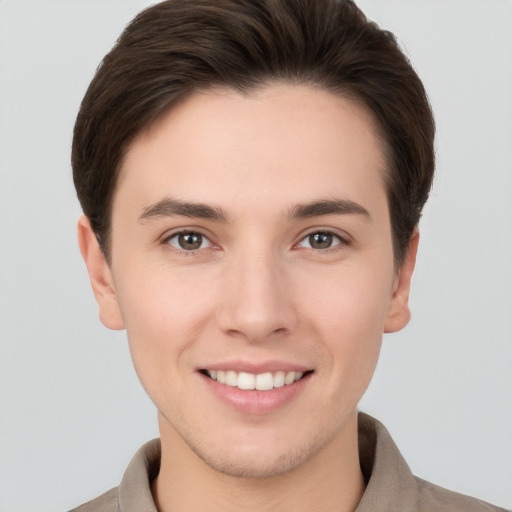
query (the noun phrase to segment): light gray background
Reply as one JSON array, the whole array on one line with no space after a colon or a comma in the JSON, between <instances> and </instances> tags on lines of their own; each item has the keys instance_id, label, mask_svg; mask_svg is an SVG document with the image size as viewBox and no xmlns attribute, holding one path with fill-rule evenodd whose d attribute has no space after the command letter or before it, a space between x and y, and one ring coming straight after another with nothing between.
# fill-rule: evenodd
<instances>
[{"instance_id":1,"label":"light gray background","mask_svg":"<svg viewBox=\"0 0 512 512\"><path fill-rule=\"evenodd\" d=\"M72 128L78 105L98 63L130 18L149 2L130 0L36 0L0 0L0 457L0 510L14 512L66 510L116 485L133 453L143 442L157 435L156 416L132 369L124 334L107 331L98 321L96 307L75 239L75 225L80 212L72 185L69 161ZM450 488L512 508L512 65L512 2L505 0L360 0L368 15L396 33L429 90L438 125L438 178L421 225L422 236L412 298L413 319L404 332L386 338L375 378L360 407L384 421L416 474Z\"/></svg>"}]
</instances>

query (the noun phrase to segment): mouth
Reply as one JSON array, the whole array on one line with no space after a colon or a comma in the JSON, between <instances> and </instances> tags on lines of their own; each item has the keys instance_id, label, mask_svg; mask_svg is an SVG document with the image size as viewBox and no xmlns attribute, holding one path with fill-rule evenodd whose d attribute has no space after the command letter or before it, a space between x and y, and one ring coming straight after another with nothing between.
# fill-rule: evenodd
<instances>
[{"instance_id":1,"label":"mouth","mask_svg":"<svg viewBox=\"0 0 512 512\"><path fill-rule=\"evenodd\" d=\"M199 372L209 378L216 381L221 384L242 390L247 390L268 391L274 389L288 386L305 378L314 372L310 370L304 372L296 371L287 371L281 370L274 372L267 372L255 374L246 372L237 372L233 370L225 370L203 369Z\"/></svg>"}]
</instances>

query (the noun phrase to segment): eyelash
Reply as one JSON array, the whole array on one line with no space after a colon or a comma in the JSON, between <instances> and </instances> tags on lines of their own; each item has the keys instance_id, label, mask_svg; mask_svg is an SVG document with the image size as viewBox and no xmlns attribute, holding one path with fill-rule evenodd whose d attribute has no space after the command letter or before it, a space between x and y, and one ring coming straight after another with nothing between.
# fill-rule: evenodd
<instances>
[{"instance_id":1,"label":"eyelash","mask_svg":"<svg viewBox=\"0 0 512 512\"><path fill-rule=\"evenodd\" d=\"M214 245L208 236L199 231L190 229L182 229L167 236L160 242L164 245L170 246L178 255L189 256L198 256L202 250L214 248ZM349 239L330 229L315 229L302 236L298 243L294 244L294 248L298 246L311 237L319 234L331 236L339 240L339 242L332 246L322 249L311 247L306 247L303 249L308 249L318 254L327 254L339 251L344 247L348 247L351 243ZM181 235L195 235L202 238L201 245L205 239L210 245L206 247L189 250L181 249L170 244L170 241Z\"/></svg>"},{"instance_id":2,"label":"eyelash","mask_svg":"<svg viewBox=\"0 0 512 512\"><path fill-rule=\"evenodd\" d=\"M197 230L189 229L182 229L167 236L162 240L162 244L168 246L180 256L196 256L200 255L200 251L202 251L205 249L211 249L214 245L210 238L201 232ZM182 248L175 247L170 244L170 241L175 238L181 235L194 235L198 236L202 238L202 243L205 239L209 242L210 246L205 248L200 248L193 250L186 250Z\"/></svg>"},{"instance_id":3,"label":"eyelash","mask_svg":"<svg viewBox=\"0 0 512 512\"><path fill-rule=\"evenodd\" d=\"M308 249L314 252L314 253L324 255L340 251L344 248L350 246L351 242L347 237L344 237L334 230L317 228L309 232L301 238L297 245L301 244L309 238L315 235L321 234L330 236L339 240L339 242L327 248L321 249L316 248L312 247L305 247Z\"/></svg>"}]
</instances>

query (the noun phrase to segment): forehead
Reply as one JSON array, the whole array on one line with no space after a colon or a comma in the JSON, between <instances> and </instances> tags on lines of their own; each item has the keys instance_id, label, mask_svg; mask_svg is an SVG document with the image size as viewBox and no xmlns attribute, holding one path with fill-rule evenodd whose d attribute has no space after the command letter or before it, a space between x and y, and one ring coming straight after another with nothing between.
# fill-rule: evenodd
<instances>
[{"instance_id":1,"label":"forehead","mask_svg":"<svg viewBox=\"0 0 512 512\"><path fill-rule=\"evenodd\" d=\"M121 198L143 207L165 194L204 202L227 201L234 205L236 197L240 198L241 205L248 204L253 200L277 202L277 198L297 202L309 201L312 193L326 197L333 194L333 184L340 184L338 194L365 195L365 189L376 189L383 193L386 162L377 128L372 115L358 103L314 87L302 85L275 84L245 95L222 87L192 94L175 105L160 119L136 138L127 151L114 204Z\"/></svg>"}]
</instances>

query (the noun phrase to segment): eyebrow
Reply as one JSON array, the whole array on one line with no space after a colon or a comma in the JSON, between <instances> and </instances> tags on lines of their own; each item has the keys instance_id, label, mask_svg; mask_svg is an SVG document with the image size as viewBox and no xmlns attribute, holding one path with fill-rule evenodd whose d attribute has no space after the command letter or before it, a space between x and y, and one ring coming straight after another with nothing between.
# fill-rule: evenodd
<instances>
[{"instance_id":1,"label":"eyebrow","mask_svg":"<svg viewBox=\"0 0 512 512\"><path fill-rule=\"evenodd\" d=\"M226 214L221 208L215 207L200 203L184 201L173 198L166 198L145 208L139 218L140 222L162 217L177 216L183 216L193 218L198 218L212 220L217 222L228 223L228 218Z\"/></svg>"},{"instance_id":2,"label":"eyebrow","mask_svg":"<svg viewBox=\"0 0 512 512\"><path fill-rule=\"evenodd\" d=\"M162 217L181 216L211 220L222 223L228 223L228 216L221 208L212 206L202 203L184 201L174 198L165 198L145 208L139 218L140 222ZM326 199L324 200L318 200L304 204L298 204L294 206L289 210L288 215L289 219L301 219L319 216L337 214L352 214L361 215L370 219L371 217L368 211L362 206L352 201L343 199Z\"/></svg>"},{"instance_id":3,"label":"eyebrow","mask_svg":"<svg viewBox=\"0 0 512 512\"><path fill-rule=\"evenodd\" d=\"M371 220L371 216L367 209L359 204L349 200L341 199L327 199L325 200L318 200L305 204L299 204L291 208L289 215L290 218L298 218L300 219L333 214L352 214L361 215Z\"/></svg>"}]
</instances>

